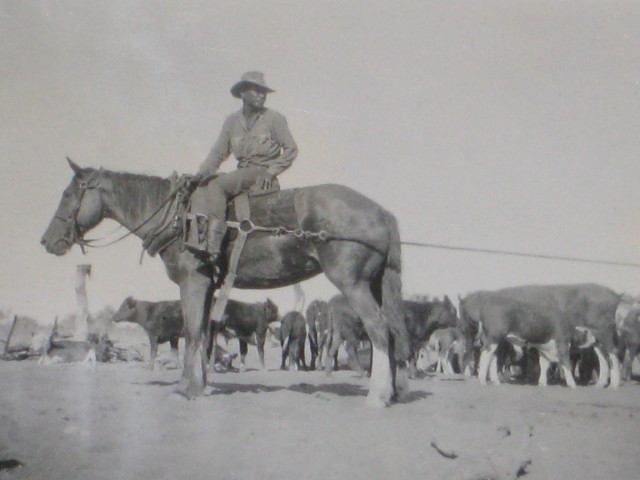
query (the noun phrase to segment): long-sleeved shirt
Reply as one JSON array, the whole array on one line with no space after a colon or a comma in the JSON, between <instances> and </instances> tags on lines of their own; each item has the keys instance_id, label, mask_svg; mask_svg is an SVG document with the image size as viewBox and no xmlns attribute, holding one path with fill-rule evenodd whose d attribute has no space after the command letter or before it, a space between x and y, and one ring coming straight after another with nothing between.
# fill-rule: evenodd
<instances>
[{"instance_id":1,"label":"long-sleeved shirt","mask_svg":"<svg viewBox=\"0 0 640 480\"><path fill-rule=\"evenodd\" d=\"M253 125L249 126L241 110L230 115L225 121L219 137L205 160L201 165L198 172L204 176L210 175L216 172L222 162L232 153L238 161L238 168L250 166L261 166L266 167L268 172L277 175L281 173L291 165L298 153L298 148L289 130L286 119L283 115L273 110L264 108L257 116Z\"/></svg>"}]
</instances>

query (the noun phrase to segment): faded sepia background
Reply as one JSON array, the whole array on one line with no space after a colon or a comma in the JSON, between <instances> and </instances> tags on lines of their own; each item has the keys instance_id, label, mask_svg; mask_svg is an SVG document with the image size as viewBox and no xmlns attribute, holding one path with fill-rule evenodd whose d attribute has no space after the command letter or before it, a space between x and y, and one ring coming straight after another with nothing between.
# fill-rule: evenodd
<instances>
[{"instance_id":1,"label":"faded sepia background","mask_svg":"<svg viewBox=\"0 0 640 480\"><path fill-rule=\"evenodd\" d=\"M225 117L241 105L228 91L246 70L261 70L276 92L268 97L266 105L285 114L301 152L295 163L280 179L284 188L328 182L345 184L373 198L399 218L402 240L640 263L640 2L530 1L259 1L0 1L0 155L3 177L0 193L0 265L0 306L47 321L75 309L74 278L76 263L93 264L89 293L90 309L119 304L128 294L145 300L178 299L178 289L166 278L160 260L147 257L138 265L142 243L135 237L83 257L78 248L60 259L46 253L38 242L72 173L64 158L68 155L81 165L159 175L195 172L217 136ZM638 268L530 259L406 246L403 250L405 294L454 295L526 283L597 282L621 292L640 293ZM291 288L271 291L235 292L235 298L256 299L273 298L286 311L293 301ZM303 283L308 299L329 297L336 291L323 277ZM115 223L105 222L91 237L114 236ZM235 169L235 159L227 160L224 169Z\"/></svg>"}]
</instances>

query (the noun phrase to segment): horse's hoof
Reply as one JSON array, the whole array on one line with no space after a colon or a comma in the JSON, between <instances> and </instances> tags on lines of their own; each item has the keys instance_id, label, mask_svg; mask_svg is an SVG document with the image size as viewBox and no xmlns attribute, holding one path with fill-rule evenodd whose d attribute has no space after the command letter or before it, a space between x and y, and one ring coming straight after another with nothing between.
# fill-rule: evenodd
<instances>
[{"instance_id":1,"label":"horse's hoof","mask_svg":"<svg viewBox=\"0 0 640 480\"><path fill-rule=\"evenodd\" d=\"M404 402L408 400L410 393L410 386L408 380L408 373L404 372L398 372L396 378L396 383L395 394L397 402Z\"/></svg>"},{"instance_id":2,"label":"horse's hoof","mask_svg":"<svg viewBox=\"0 0 640 480\"><path fill-rule=\"evenodd\" d=\"M191 400L192 399L188 397L185 392L179 390L175 390L168 394L167 398L173 401L178 401L182 402Z\"/></svg>"},{"instance_id":3,"label":"horse's hoof","mask_svg":"<svg viewBox=\"0 0 640 480\"><path fill-rule=\"evenodd\" d=\"M173 391L174 394L188 400L192 400L199 396L201 396L204 390L204 386L190 385L185 386L180 383Z\"/></svg>"},{"instance_id":4,"label":"horse's hoof","mask_svg":"<svg viewBox=\"0 0 640 480\"><path fill-rule=\"evenodd\" d=\"M367 407L378 408L384 408L389 406L389 403L384 401L378 397L372 394L368 395L365 403Z\"/></svg>"}]
</instances>

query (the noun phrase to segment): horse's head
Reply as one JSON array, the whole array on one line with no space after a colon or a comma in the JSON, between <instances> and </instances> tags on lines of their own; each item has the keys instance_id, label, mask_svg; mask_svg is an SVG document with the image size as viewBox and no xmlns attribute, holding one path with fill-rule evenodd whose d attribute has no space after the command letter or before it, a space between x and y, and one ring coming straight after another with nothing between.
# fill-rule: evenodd
<instances>
[{"instance_id":1,"label":"horse's head","mask_svg":"<svg viewBox=\"0 0 640 480\"><path fill-rule=\"evenodd\" d=\"M90 168L81 168L67 157L70 166L75 174L71 182L64 191L57 209L47 229L42 237L41 242L48 252L57 255L63 255L68 252L74 243L83 244L83 234L97 225L103 219L103 204L100 191L100 179L101 171Z\"/></svg>"}]
</instances>

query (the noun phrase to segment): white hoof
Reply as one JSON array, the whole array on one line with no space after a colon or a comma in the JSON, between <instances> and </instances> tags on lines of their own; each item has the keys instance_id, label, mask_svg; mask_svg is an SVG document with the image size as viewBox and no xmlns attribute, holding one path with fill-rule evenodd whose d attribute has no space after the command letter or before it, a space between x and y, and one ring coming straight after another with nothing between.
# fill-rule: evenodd
<instances>
[{"instance_id":1,"label":"white hoof","mask_svg":"<svg viewBox=\"0 0 640 480\"><path fill-rule=\"evenodd\" d=\"M366 402L365 402L367 407L378 408L384 408L389 406L389 403L386 402L379 398L378 396L369 394L367 397Z\"/></svg>"}]
</instances>

